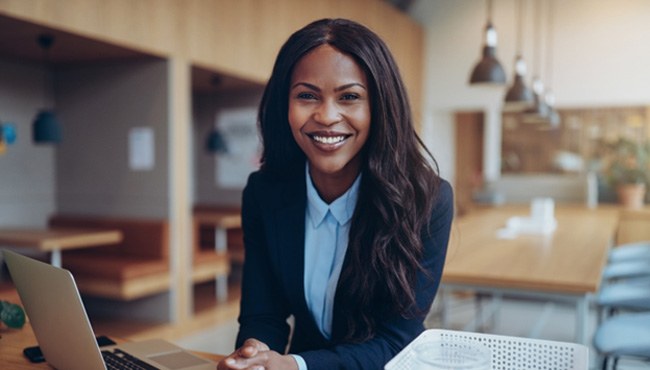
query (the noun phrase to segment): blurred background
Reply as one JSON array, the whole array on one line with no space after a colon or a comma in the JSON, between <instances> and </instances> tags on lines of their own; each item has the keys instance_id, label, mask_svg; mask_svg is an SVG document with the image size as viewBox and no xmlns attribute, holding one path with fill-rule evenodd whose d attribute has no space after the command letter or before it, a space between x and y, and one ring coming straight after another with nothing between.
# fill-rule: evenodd
<instances>
[{"instance_id":1,"label":"blurred background","mask_svg":"<svg viewBox=\"0 0 650 370\"><path fill-rule=\"evenodd\" d=\"M278 49L292 32L317 18L348 17L369 26L383 38L394 53L407 86L419 134L436 159L442 176L454 184L459 218L487 205L528 204L535 197L551 197L557 204L602 205L647 210L650 161L650 48L644 46L650 31L650 0L325 0L308 2L297 0L59 0L1 0L0 5L0 228L48 229L56 225L104 227L121 231L124 241L112 250L97 248L63 253L63 264L75 272L96 327L127 338L158 336L182 338L227 322L224 344L213 352L223 353L231 344L238 307L238 279L243 258L239 217L240 195L249 173L257 168L260 154L255 111ZM623 205L622 185L631 185L638 197ZM142 226L144 221L160 226L153 231Z\"/></svg>"}]
</instances>

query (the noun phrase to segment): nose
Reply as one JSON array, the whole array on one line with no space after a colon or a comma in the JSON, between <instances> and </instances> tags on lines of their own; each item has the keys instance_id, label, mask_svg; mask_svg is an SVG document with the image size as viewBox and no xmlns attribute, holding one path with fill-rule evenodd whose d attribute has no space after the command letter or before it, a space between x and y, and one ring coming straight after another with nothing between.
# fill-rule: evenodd
<instances>
[{"instance_id":1,"label":"nose","mask_svg":"<svg viewBox=\"0 0 650 370\"><path fill-rule=\"evenodd\" d=\"M318 107L314 114L314 120L321 124L326 125L331 125L335 123L340 122L342 118L340 108L336 102L329 100L324 100Z\"/></svg>"}]
</instances>

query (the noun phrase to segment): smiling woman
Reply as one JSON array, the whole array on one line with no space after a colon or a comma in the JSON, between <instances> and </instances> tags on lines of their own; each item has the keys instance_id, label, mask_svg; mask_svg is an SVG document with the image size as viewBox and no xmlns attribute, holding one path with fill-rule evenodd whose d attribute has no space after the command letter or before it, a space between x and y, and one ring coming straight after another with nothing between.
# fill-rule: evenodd
<instances>
[{"instance_id":1,"label":"smiling woman","mask_svg":"<svg viewBox=\"0 0 650 370\"><path fill-rule=\"evenodd\" d=\"M438 287L445 258L453 210L452 190L447 182L439 177L433 160L414 130L409 103L398 69L388 48L376 34L360 24L345 19L325 19L311 23L294 33L281 48L260 105L259 120L264 149L261 169L249 177L243 196L242 217L245 251L239 331L235 351L219 364L219 369L380 369L424 329L423 321ZM293 315L295 324L292 334L286 321Z\"/></svg>"}]
</instances>

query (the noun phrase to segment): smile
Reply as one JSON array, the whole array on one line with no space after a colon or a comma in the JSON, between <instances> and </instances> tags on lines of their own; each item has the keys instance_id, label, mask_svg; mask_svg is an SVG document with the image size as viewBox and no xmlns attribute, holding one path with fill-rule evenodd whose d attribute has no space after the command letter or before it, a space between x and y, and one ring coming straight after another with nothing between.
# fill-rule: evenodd
<instances>
[{"instance_id":1,"label":"smile","mask_svg":"<svg viewBox=\"0 0 650 370\"><path fill-rule=\"evenodd\" d=\"M308 135L314 140L314 141L325 144L336 144L341 142L346 139L350 135L329 136Z\"/></svg>"}]
</instances>

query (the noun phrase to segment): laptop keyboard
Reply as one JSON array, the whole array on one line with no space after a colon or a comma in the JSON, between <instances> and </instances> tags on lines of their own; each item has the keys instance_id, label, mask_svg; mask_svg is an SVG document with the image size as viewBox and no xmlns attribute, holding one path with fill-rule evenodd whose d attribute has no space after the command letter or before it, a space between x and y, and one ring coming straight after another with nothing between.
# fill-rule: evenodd
<instances>
[{"instance_id":1,"label":"laptop keyboard","mask_svg":"<svg viewBox=\"0 0 650 370\"><path fill-rule=\"evenodd\" d=\"M118 349L115 349L111 351L102 351L102 355L108 370L158 370L158 368L152 366L125 352Z\"/></svg>"}]
</instances>

